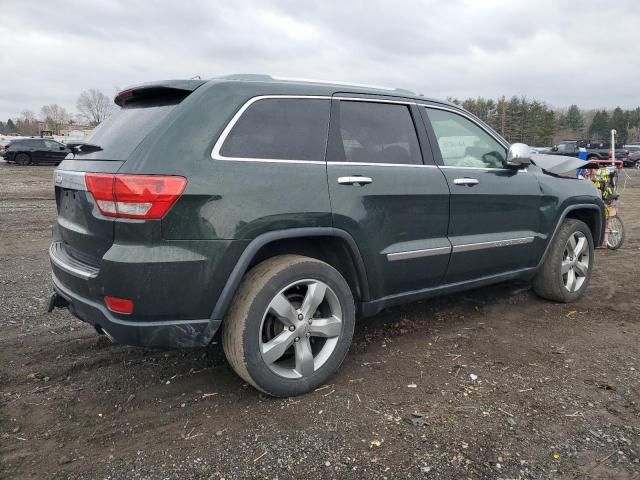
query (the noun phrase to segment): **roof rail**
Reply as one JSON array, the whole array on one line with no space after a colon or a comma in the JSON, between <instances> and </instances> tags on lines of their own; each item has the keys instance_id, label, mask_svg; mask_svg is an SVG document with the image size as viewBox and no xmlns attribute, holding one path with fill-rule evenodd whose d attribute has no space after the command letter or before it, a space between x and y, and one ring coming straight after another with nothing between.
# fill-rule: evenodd
<instances>
[{"instance_id":1,"label":"roof rail","mask_svg":"<svg viewBox=\"0 0 640 480\"><path fill-rule=\"evenodd\" d=\"M265 74L232 74L215 78L231 80L248 81L276 81L299 82L321 84L336 85L383 90L406 94L415 95L415 92L406 89L366 84L346 82L342 81L326 80L293 77L273 76Z\"/></svg>"}]
</instances>

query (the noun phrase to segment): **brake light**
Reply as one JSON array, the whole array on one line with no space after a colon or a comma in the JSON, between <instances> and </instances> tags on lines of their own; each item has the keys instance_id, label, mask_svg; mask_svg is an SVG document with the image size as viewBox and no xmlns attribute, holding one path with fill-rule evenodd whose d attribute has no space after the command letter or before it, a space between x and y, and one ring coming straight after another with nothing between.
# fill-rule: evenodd
<instances>
[{"instance_id":1,"label":"brake light","mask_svg":"<svg viewBox=\"0 0 640 480\"><path fill-rule=\"evenodd\" d=\"M125 314L132 314L134 305L132 300L116 297L104 296L105 303L109 310L116 313Z\"/></svg>"},{"instance_id":2,"label":"brake light","mask_svg":"<svg viewBox=\"0 0 640 480\"><path fill-rule=\"evenodd\" d=\"M85 180L87 189L93 196L101 213L106 216L120 218L147 219L161 219L179 198L188 182L184 177L176 176L85 173Z\"/></svg>"}]
</instances>

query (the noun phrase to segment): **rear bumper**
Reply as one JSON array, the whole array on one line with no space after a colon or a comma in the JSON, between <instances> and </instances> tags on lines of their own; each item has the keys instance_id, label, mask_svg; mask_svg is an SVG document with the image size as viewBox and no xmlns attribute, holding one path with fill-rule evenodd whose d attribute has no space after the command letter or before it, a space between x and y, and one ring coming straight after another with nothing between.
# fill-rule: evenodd
<instances>
[{"instance_id":1,"label":"rear bumper","mask_svg":"<svg viewBox=\"0 0 640 480\"><path fill-rule=\"evenodd\" d=\"M115 341L123 344L148 347L183 348L206 347L221 322L208 319L190 320L137 321L133 318L126 320L115 317L105 306L76 294L64 286L54 273L52 277L55 292L68 301L68 310L79 319L94 326L103 331Z\"/></svg>"}]
</instances>

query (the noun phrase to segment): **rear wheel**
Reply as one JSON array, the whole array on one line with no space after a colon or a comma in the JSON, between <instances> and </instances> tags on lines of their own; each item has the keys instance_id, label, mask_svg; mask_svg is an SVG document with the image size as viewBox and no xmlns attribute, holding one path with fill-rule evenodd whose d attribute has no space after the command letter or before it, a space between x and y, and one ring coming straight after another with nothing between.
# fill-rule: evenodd
<instances>
[{"instance_id":1,"label":"rear wheel","mask_svg":"<svg viewBox=\"0 0 640 480\"><path fill-rule=\"evenodd\" d=\"M254 267L246 276L235 295L232 305L223 325L222 344L229 363L239 376L259 390L274 396L293 396L308 392L323 384L338 368L347 354L353 335L355 320L355 306L350 288L340 273L328 264L312 258L295 255L282 255L267 260Z\"/></svg>"},{"instance_id":2,"label":"rear wheel","mask_svg":"<svg viewBox=\"0 0 640 480\"><path fill-rule=\"evenodd\" d=\"M24 153L18 153L15 157L15 162L19 165L25 166L31 164L31 158L28 154Z\"/></svg>"},{"instance_id":3,"label":"rear wheel","mask_svg":"<svg viewBox=\"0 0 640 480\"><path fill-rule=\"evenodd\" d=\"M607 224L607 247L610 249L615 250L621 247L624 242L625 238L625 234L624 225L620 217L616 216L608 217Z\"/></svg>"},{"instance_id":4,"label":"rear wheel","mask_svg":"<svg viewBox=\"0 0 640 480\"><path fill-rule=\"evenodd\" d=\"M576 301L584 294L592 273L594 261L594 246L592 236L588 227L584 222L574 219L567 219L563 222L553 240L546 258L541 268L534 279L533 286L535 292L540 296L547 299L565 303Z\"/></svg>"}]
</instances>

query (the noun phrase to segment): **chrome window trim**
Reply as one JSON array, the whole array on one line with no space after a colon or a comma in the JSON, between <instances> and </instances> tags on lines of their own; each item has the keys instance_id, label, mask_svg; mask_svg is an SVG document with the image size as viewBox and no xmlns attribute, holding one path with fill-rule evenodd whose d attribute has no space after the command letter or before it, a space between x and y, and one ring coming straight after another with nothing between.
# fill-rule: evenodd
<instances>
[{"instance_id":1,"label":"chrome window trim","mask_svg":"<svg viewBox=\"0 0 640 480\"><path fill-rule=\"evenodd\" d=\"M517 238L475 243L458 245L454 245L452 249L452 253L458 253L500 247L505 247L532 243L536 237L533 236L526 237L521 237Z\"/></svg>"},{"instance_id":2,"label":"chrome window trim","mask_svg":"<svg viewBox=\"0 0 640 480\"><path fill-rule=\"evenodd\" d=\"M355 166L359 165L364 166L371 166L394 167L399 167L422 168L439 168L435 165L419 164L406 164L386 163L364 162L335 161L327 160L328 165L349 166Z\"/></svg>"},{"instance_id":3,"label":"chrome window trim","mask_svg":"<svg viewBox=\"0 0 640 480\"><path fill-rule=\"evenodd\" d=\"M460 169L469 170L476 170L488 172L491 171L503 171L508 170L510 169L502 168L478 167L466 166L448 166L444 165L446 166L439 166L439 168L444 169L453 169L462 170Z\"/></svg>"},{"instance_id":4,"label":"chrome window trim","mask_svg":"<svg viewBox=\"0 0 640 480\"><path fill-rule=\"evenodd\" d=\"M259 101L269 99L304 99L331 100L332 96L300 95L262 95L253 97L246 101L238 111L234 115L228 123L215 143L211 153L211 158L215 160L235 161L246 162L275 163L304 164L316 164L325 165L326 161L308 160L284 159L274 159L243 157L228 157L221 154L220 151L229 134L237 122L240 118L250 106Z\"/></svg>"},{"instance_id":5,"label":"chrome window trim","mask_svg":"<svg viewBox=\"0 0 640 480\"><path fill-rule=\"evenodd\" d=\"M414 105L420 107L442 110L457 114L469 120L508 150L509 146L506 142L496 136L462 110L438 105L429 104L408 100L393 100L363 97L315 95L277 95L261 95L251 98L245 102L230 120L215 143L211 153L211 158L215 160L249 162L273 163L308 164L325 165L328 161L301 160L291 159L271 159L247 157L229 157L222 155L220 151L229 134L239 119L250 106L258 101L268 99L306 99L355 101L377 103L397 104L409 106ZM504 168L466 167L458 166L445 166L421 164L395 164L368 162L329 162L334 165L358 165L381 166L398 166L440 168L463 169L473 169L489 171L504 171L510 169Z\"/></svg>"},{"instance_id":6,"label":"chrome window trim","mask_svg":"<svg viewBox=\"0 0 640 480\"><path fill-rule=\"evenodd\" d=\"M386 254L387 260L391 262L395 261L418 258L427 257L446 254L450 254L452 249L451 245L446 247L439 247L433 248L399 252L388 253Z\"/></svg>"}]
</instances>

